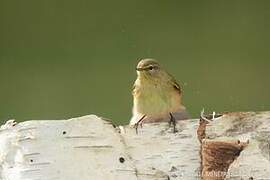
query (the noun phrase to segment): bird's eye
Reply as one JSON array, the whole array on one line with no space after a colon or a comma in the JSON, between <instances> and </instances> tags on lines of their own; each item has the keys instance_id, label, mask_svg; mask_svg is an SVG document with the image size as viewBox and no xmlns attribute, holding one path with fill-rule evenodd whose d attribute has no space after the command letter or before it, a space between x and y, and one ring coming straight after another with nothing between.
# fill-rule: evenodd
<instances>
[{"instance_id":1,"label":"bird's eye","mask_svg":"<svg viewBox=\"0 0 270 180\"><path fill-rule=\"evenodd\" d=\"M149 70L153 70L154 68L155 67L151 66L150 65Z\"/></svg>"}]
</instances>

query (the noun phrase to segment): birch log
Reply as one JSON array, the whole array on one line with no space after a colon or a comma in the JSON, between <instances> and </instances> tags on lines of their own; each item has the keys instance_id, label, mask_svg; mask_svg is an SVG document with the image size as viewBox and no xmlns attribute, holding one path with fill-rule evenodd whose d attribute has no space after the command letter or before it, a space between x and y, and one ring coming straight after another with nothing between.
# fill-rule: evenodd
<instances>
[{"instance_id":1,"label":"birch log","mask_svg":"<svg viewBox=\"0 0 270 180\"><path fill-rule=\"evenodd\" d=\"M201 126L205 132L203 133L203 137L199 135L199 138L203 138L201 147L202 161L202 174L205 179L239 179L243 180L264 179L270 179L270 112L257 112L259 113L251 112L239 112L237 113L227 113L209 123L201 121ZM202 127L204 123L206 126Z\"/></svg>"},{"instance_id":2,"label":"birch log","mask_svg":"<svg viewBox=\"0 0 270 180\"><path fill-rule=\"evenodd\" d=\"M178 121L177 125L178 133L173 133L167 122L143 124L136 135L135 129L125 126L116 127L108 120L92 115L66 120L56 120L28 121L16 124L12 119L0 128L0 180L7 180L87 180L91 179L104 180L145 180L176 180L217 179L270 179L270 141L270 112L261 112L259 113L228 113L209 122L209 117L197 119Z\"/></svg>"}]
</instances>

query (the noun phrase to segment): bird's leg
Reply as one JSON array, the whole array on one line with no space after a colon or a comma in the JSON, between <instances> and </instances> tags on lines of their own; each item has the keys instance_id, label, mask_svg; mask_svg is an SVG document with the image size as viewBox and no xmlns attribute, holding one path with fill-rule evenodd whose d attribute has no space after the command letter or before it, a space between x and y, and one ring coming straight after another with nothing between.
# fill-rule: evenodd
<instances>
[{"instance_id":1,"label":"bird's leg","mask_svg":"<svg viewBox=\"0 0 270 180\"><path fill-rule=\"evenodd\" d=\"M138 134L138 127L140 124L142 128L142 125L143 121L146 116L147 115L143 115L138 121L139 122L136 122L134 126L136 130L136 134Z\"/></svg>"},{"instance_id":2,"label":"bird's leg","mask_svg":"<svg viewBox=\"0 0 270 180\"><path fill-rule=\"evenodd\" d=\"M176 133L177 132L176 127L176 120L172 114L173 113L168 113L170 114L170 118L169 125L170 127L172 123L173 125L173 133Z\"/></svg>"}]
</instances>

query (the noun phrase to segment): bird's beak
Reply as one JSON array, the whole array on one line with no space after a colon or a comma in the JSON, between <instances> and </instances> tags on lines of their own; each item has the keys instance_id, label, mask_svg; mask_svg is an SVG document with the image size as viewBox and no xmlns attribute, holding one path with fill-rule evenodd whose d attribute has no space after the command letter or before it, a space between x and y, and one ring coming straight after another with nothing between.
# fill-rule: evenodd
<instances>
[{"instance_id":1,"label":"bird's beak","mask_svg":"<svg viewBox=\"0 0 270 180\"><path fill-rule=\"evenodd\" d=\"M140 68L136 67L136 70L139 71L143 71L144 69L145 68Z\"/></svg>"}]
</instances>

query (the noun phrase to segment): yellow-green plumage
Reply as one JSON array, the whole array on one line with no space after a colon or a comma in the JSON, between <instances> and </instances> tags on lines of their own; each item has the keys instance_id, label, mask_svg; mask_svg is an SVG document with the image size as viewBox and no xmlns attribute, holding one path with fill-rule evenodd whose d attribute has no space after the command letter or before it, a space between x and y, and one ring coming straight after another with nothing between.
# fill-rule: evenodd
<instances>
[{"instance_id":1,"label":"yellow-green plumage","mask_svg":"<svg viewBox=\"0 0 270 180\"><path fill-rule=\"evenodd\" d=\"M137 67L137 72L138 76L135 82L133 90L133 116L130 123L133 124L139 120L140 116L147 115L145 116L151 117L155 119L158 119L167 115L171 113L185 109L181 102L181 96L182 92L180 87L173 77L161 68L159 64L155 60L151 59L146 59L141 61L140 61Z\"/></svg>"}]
</instances>

